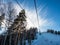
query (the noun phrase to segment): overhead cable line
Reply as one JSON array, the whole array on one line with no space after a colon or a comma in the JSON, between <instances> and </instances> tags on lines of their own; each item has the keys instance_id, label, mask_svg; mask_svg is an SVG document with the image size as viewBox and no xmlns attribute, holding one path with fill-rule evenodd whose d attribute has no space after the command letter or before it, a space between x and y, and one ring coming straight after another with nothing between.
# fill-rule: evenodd
<instances>
[{"instance_id":1,"label":"overhead cable line","mask_svg":"<svg viewBox=\"0 0 60 45\"><path fill-rule=\"evenodd\" d=\"M34 0L34 4L36 12L37 17L38 29L39 27L39 20L37 8L36 0ZM38 30L39 32L39 29Z\"/></svg>"}]
</instances>

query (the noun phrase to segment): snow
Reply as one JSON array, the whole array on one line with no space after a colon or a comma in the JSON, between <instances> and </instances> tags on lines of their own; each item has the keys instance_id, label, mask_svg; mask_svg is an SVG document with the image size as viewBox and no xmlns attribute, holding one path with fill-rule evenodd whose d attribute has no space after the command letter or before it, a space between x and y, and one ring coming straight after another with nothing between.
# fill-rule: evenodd
<instances>
[{"instance_id":1,"label":"snow","mask_svg":"<svg viewBox=\"0 0 60 45\"><path fill-rule=\"evenodd\" d=\"M60 35L53 34L49 33L42 33L41 35L37 34L37 39L32 42L32 45L60 45Z\"/></svg>"}]
</instances>

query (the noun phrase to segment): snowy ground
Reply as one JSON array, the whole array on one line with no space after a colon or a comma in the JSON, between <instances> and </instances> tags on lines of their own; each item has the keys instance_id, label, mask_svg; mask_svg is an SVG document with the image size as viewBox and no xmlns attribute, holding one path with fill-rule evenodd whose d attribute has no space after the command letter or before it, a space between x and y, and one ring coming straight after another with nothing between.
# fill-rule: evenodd
<instances>
[{"instance_id":1,"label":"snowy ground","mask_svg":"<svg viewBox=\"0 0 60 45\"><path fill-rule=\"evenodd\" d=\"M60 35L53 34L49 33L42 33L41 35L37 34L37 39L32 42L32 45L60 45Z\"/></svg>"}]
</instances>

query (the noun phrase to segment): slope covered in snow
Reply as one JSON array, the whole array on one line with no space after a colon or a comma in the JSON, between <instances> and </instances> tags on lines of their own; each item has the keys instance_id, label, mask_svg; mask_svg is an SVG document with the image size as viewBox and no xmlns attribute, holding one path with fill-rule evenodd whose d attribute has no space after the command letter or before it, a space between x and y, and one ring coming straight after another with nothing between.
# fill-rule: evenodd
<instances>
[{"instance_id":1,"label":"slope covered in snow","mask_svg":"<svg viewBox=\"0 0 60 45\"><path fill-rule=\"evenodd\" d=\"M57 35L49 33L42 33L41 35L37 34L37 39L32 42L32 45L60 45L60 35Z\"/></svg>"}]
</instances>

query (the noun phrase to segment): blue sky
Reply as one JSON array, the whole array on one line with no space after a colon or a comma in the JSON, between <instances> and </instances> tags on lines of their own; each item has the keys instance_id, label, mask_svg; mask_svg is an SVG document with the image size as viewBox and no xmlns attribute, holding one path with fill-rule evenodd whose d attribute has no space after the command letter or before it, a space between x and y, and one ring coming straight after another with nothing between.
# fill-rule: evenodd
<instances>
[{"instance_id":1,"label":"blue sky","mask_svg":"<svg viewBox=\"0 0 60 45\"><path fill-rule=\"evenodd\" d=\"M56 22L57 26L56 24L56 27L53 28L57 28L59 31L60 29L59 30L60 24L60 0L52 0L48 1L48 14L49 16L47 17L52 18L53 21Z\"/></svg>"},{"instance_id":2,"label":"blue sky","mask_svg":"<svg viewBox=\"0 0 60 45\"><path fill-rule=\"evenodd\" d=\"M32 27L37 27L41 30L39 31L43 31L42 32L47 30L48 29L60 30L60 19L59 21L60 17L60 0L36 0L38 12L39 20L39 26L37 23L37 18L34 5L34 0L18 0L18 1L25 10L26 11L27 21L28 22L27 26L28 24L27 28ZM16 9L17 9L17 13L20 12L21 9L15 0L2 0L5 2L9 2L10 1L14 4Z\"/></svg>"}]
</instances>

